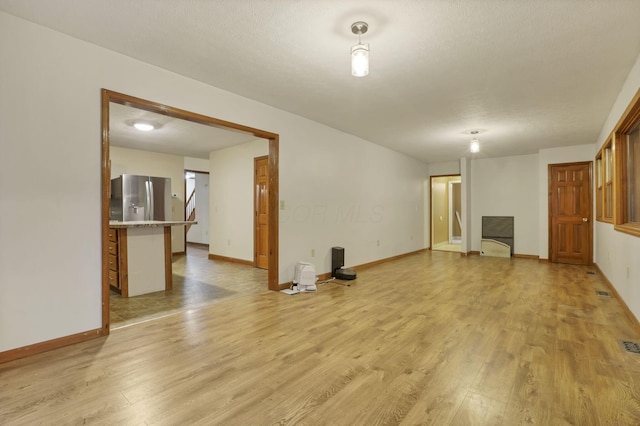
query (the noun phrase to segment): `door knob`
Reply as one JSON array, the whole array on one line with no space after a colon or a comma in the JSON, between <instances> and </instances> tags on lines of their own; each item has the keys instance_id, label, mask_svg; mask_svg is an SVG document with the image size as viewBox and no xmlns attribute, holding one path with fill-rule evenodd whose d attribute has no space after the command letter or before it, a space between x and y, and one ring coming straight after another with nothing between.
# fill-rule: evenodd
<instances>
[{"instance_id":1,"label":"door knob","mask_svg":"<svg viewBox=\"0 0 640 426\"><path fill-rule=\"evenodd\" d=\"M583 217L582 220L584 222L588 222L588 218L587 217Z\"/></svg>"}]
</instances>

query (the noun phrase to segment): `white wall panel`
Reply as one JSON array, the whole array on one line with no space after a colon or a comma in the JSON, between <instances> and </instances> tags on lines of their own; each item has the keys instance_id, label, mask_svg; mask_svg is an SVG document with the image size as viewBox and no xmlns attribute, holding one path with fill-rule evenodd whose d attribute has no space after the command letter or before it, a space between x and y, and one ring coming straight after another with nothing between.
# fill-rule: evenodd
<instances>
[{"instance_id":1,"label":"white wall panel","mask_svg":"<svg viewBox=\"0 0 640 426\"><path fill-rule=\"evenodd\" d=\"M514 254L538 255L538 205L539 201L538 180L538 155L523 155L517 156L482 159L475 159L471 161L471 203L472 207L471 228L471 250L480 252L480 245L482 234L482 216L514 216Z\"/></svg>"},{"instance_id":2,"label":"white wall panel","mask_svg":"<svg viewBox=\"0 0 640 426\"><path fill-rule=\"evenodd\" d=\"M0 158L0 352L101 327L101 277L100 88L105 88L160 103L280 134L280 198L287 203L280 222L280 283L291 279L296 262L302 258L315 262L318 272L330 271L330 248L336 244L346 247L346 261L352 266L424 248L423 184L427 176L427 166L415 160L322 125L76 39L0 12L0 139L4 153ZM311 247L316 249L316 258L309 258Z\"/></svg>"},{"instance_id":3,"label":"white wall panel","mask_svg":"<svg viewBox=\"0 0 640 426\"><path fill-rule=\"evenodd\" d=\"M217 255L239 259L253 261L254 223L254 206L253 195L254 187L254 157L268 155L269 148L267 139L260 139L245 144L211 152L210 157L210 178L209 193L211 210L210 214L209 229L210 241L209 252Z\"/></svg>"}]
</instances>

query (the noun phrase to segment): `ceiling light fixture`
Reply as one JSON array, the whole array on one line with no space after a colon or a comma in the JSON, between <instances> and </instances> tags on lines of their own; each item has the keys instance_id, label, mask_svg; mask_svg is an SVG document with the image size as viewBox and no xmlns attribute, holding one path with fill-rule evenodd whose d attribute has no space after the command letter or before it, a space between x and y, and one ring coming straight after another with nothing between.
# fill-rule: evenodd
<instances>
[{"instance_id":1,"label":"ceiling light fixture","mask_svg":"<svg viewBox=\"0 0 640 426\"><path fill-rule=\"evenodd\" d=\"M138 130L143 131L150 131L155 129L157 127L154 123L146 121L134 121L132 125Z\"/></svg>"},{"instance_id":2,"label":"ceiling light fixture","mask_svg":"<svg viewBox=\"0 0 640 426\"><path fill-rule=\"evenodd\" d=\"M351 61L352 75L358 77L362 77L369 74L369 44L363 44L360 39L362 34L366 33L368 29L368 23L361 21L351 24L351 29L354 34L358 35L358 44L351 47Z\"/></svg>"},{"instance_id":3,"label":"ceiling light fixture","mask_svg":"<svg viewBox=\"0 0 640 426\"><path fill-rule=\"evenodd\" d=\"M481 150L480 149L479 141L476 136L479 132L478 130L474 130L469 133L473 136L470 143L470 152L473 153L477 153Z\"/></svg>"}]
</instances>

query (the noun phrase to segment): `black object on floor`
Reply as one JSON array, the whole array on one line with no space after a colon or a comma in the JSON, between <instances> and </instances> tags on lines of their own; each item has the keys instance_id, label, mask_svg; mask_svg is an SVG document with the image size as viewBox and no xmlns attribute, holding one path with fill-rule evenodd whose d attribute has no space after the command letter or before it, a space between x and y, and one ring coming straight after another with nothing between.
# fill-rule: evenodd
<instances>
[{"instance_id":1,"label":"black object on floor","mask_svg":"<svg viewBox=\"0 0 640 426\"><path fill-rule=\"evenodd\" d=\"M347 280L352 280L356 279L356 273L354 270L347 268L343 268L344 264L344 248L340 247L332 247L332 276L338 279Z\"/></svg>"}]
</instances>

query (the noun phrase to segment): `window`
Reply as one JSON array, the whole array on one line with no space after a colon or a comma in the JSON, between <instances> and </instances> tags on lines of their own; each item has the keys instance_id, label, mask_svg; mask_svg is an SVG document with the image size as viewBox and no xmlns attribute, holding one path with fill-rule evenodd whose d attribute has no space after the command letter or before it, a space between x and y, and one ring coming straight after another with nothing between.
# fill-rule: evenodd
<instances>
[{"instance_id":1,"label":"window","mask_svg":"<svg viewBox=\"0 0 640 426\"><path fill-rule=\"evenodd\" d=\"M611 143L609 143L609 146L604 148L604 215L605 219L612 220L613 218L613 153Z\"/></svg>"},{"instance_id":2,"label":"window","mask_svg":"<svg viewBox=\"0 0 640 426\"><path fill-rule=\"evenodd\" d=\"M597 154L595 162L596 198L596 218L599 222L604 220L603 207L603 176L602 169L603 165L602 160L602 153L601 151Z\"/></svg>"},{"instance_id":3,"label":"window","mask_svg":"<svg viewBox=\"0 0 640 426\"><path fill-rule=\"evenodd\" d=\"M625 154L627 162L627 191L626 195L627 199L627 220L629 223L640 224L640 125L638 125L627 135L626 146L626 150Z\"/></svg>"},{"instance_id":4,"label":"window","mask_svg":"<svg viewBox=\"0 0 640 426\"><path fill-rule=\"evenodd\" d=\"M640 236L640 92L639 90L634 99L621 119L615 131L615 142L616 152L615 165L616 169L615 178L616 183L615 224L615 229L633 235Z\"/></svg>"},{"instance_id":5,"label":"window","mask_svg":"<svg viewBox=\"0 0 640 426\"><path fill-rule=\"evenodd\" d=\"M596 219L605 222L613 223L614 213L614 159L613 138L610 137L596 156L595 179L596 177Z\"/></svg>"}]
</instances>

